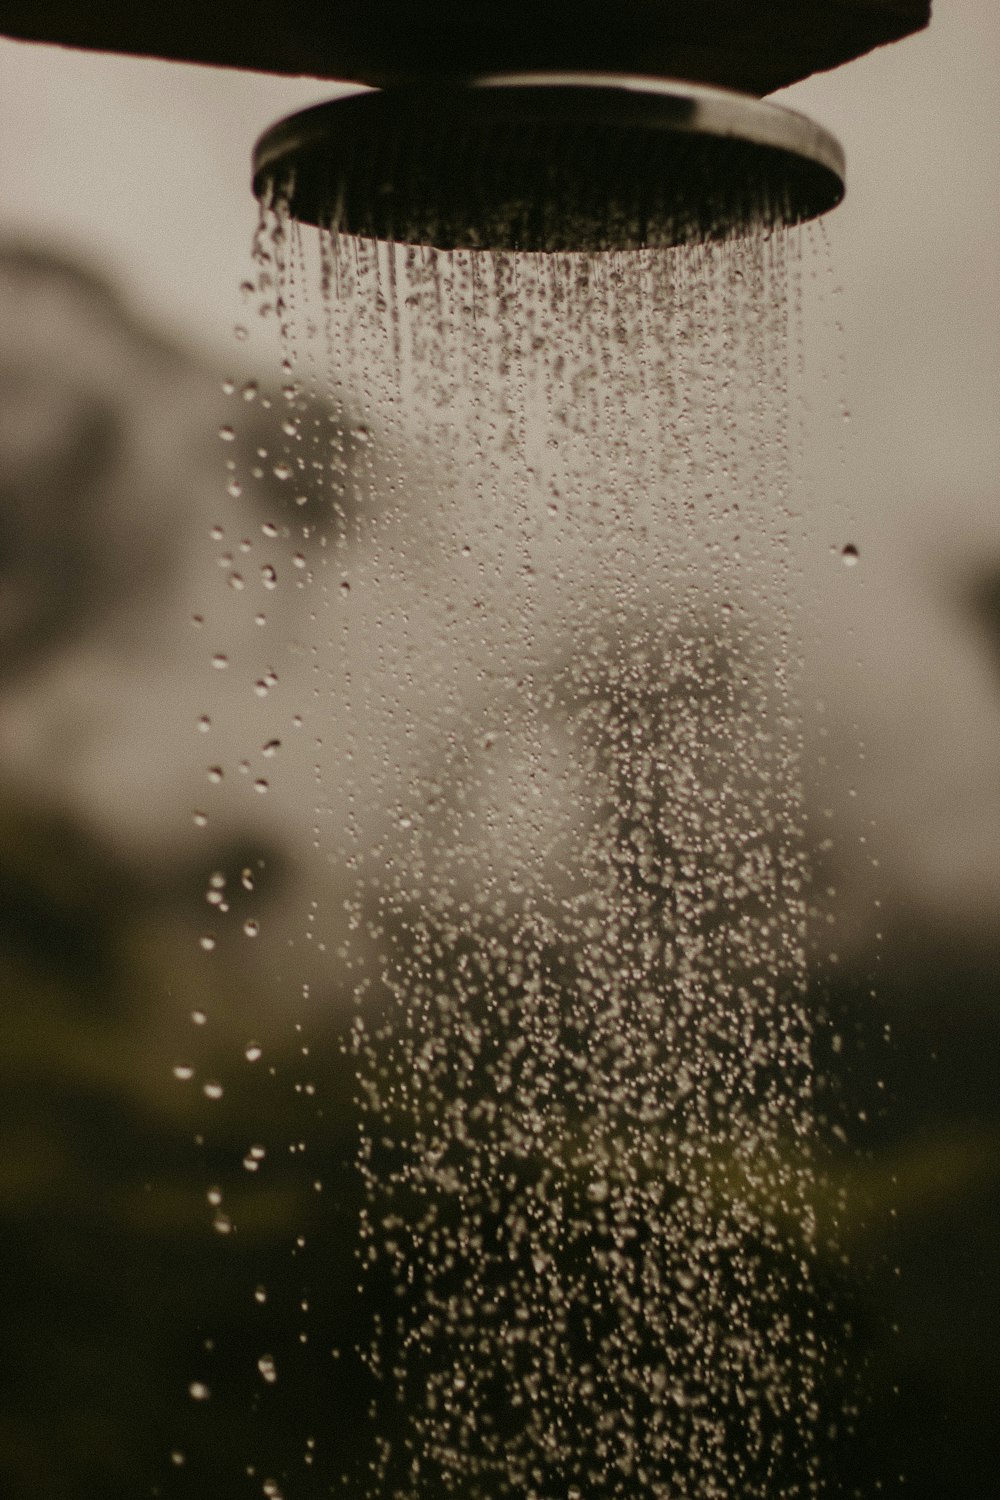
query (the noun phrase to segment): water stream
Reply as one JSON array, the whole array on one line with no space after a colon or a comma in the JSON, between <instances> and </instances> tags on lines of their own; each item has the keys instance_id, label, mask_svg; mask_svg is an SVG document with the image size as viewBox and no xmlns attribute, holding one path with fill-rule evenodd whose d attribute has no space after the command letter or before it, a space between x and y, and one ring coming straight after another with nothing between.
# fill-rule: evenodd
<instances>
[{"instance_id":1,"label":"water stream","mask_svg":"<svg viewBox=\"0 0 1000 1500\"><path fill-rule=\"evenodd\" d=\"M313 637L311 721L319 744L314 842L341 878L339 909L317 915L355 993L352 1029L365 1203L358 1242L364 1289L379 1309L363 1354L376 1379L376 1447L361 1494L398 1500L678 1500L798 1500L816 1493L816 1392L822 1358L814 1317L813 1088L806 982L807 867L802 785L788 369L794 353L798 235L766 234L742 242L597 256L440 253L304 231L269 209L256 239L257 295L285 328L284 453L274 474L304 496L319 490L324 525L304 528Z\"/></svg>"}]
</instances>

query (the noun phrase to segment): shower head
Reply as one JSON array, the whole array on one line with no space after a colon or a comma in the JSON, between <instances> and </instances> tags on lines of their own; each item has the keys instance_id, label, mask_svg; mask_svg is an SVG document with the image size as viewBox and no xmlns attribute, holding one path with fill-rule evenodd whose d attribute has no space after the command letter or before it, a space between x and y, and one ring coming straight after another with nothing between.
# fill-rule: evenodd
<instances>
[{"instance_id":1,"label":"shower head","mask_svg":"<svg viewBox=\"0 0 1000 1500\"><path fill-rule=\"evenodd\" d=\"M812 218L835 206L843 196L844 155L835 139L801 115L740 93L647 77L585 73L532 73L358 93L307 109L275 124L259 141L254 154L253 187L261 201L284 206L296 220L366 237L445 249L472 248L548 251L627 249L728 238Z\"/></svg>"}]
</instances>

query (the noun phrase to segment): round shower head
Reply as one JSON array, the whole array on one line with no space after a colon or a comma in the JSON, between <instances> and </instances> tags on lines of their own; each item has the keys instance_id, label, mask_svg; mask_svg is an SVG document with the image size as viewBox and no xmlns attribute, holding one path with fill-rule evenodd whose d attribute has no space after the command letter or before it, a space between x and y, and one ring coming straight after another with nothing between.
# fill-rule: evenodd
<instances>
[{"instance_id":1,"label":"round shower head","mask_svg":"<svg viewBox=\"0 0 1000 1500\"><path fill-rule=\"evenodd\" d=\"M284 204L294 219L361 236L436 247L550 251L627 249L733 237L815 217L836 205L843 196L844 157L836 140L803 116L742 94L651 78L592 74L531 74L477 79L463 84L364 92L312 107L276 123L257 143L254 158L254 189L261 201Z\"/></svg>"}]
</instances>

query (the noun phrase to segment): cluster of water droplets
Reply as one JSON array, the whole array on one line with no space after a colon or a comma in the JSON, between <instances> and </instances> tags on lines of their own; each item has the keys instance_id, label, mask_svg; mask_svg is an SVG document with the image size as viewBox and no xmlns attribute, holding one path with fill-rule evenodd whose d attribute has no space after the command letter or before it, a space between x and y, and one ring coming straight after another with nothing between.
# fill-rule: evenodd
<instances>
[{"instance_id":1,"label":"cluster of water droplets","mask_svg":"<svg viewBox=\"0 0 1000 1500\"><path fill-rule=\"evenodd\" d=\"M377 1322L365 1356L379 1383L366 1488L371 1497L566 1500L768 1499L816 1494L816 1392L822 1357L813 1317L812 1084L806 981L806 868L793 614L788 406L789 280L797 275L797 237L780 232L731 243L600 255L439 252L298 229L279 208L265 211L256 243L259 299L284 324L284 451L273 472L323 511L305 550L315 642L312 694L326 749L314 836L346 878L337 962L351 975L365 1204L359 1250Z\"/></svg>"}]
</instances>

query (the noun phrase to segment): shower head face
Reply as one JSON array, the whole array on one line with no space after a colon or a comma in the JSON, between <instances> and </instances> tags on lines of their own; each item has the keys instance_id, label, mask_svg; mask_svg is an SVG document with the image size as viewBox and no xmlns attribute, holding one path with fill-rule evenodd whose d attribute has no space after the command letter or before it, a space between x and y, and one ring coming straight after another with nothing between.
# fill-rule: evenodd
<instances>
[{"instance_id":1,"label":"shower head face","mask_svg":"<svg viewBox=\"0 0 1000 1500\"><path fill-rule=\"evenodd\" d=\"M433 89L397 89L350 95L278 121L258 142L254 158L254 189L261 201L284 204L294 219L361 236L444 249L486 249L542 252L629 249L732 238L810 219L834 207L844 195L844 161L838 142L803 116L744 95L653 79L621 76L553 74L487 78Z\"/></svg>"}]
</instances>

